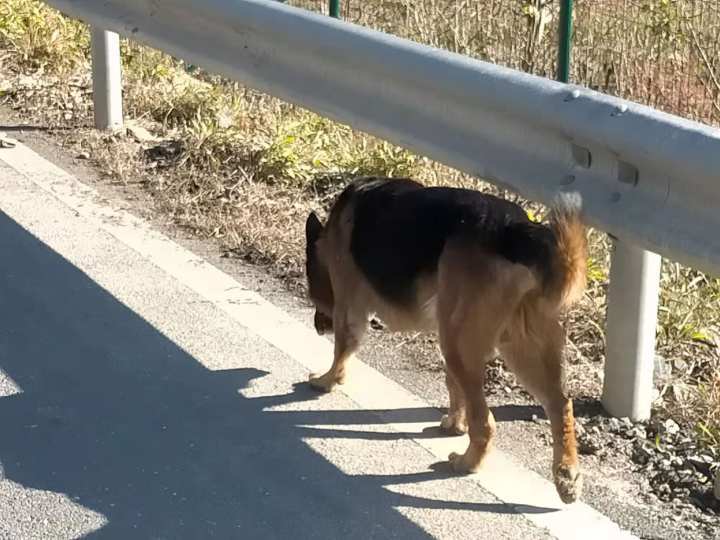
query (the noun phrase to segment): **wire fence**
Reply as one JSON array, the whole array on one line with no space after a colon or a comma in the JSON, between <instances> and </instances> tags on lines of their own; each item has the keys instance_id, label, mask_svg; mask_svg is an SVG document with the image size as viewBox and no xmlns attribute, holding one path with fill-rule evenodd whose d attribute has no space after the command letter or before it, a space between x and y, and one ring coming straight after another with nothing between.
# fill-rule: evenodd
<instances>
[{"instance_id":1,"label":"wire fence","mask_svg":"<svg viewBox=\"0 0 720 540\"><path fill-rule=\"evenodd\" d=\"M570 81L596 90L630 99L659 109L714 125L720 125L720 0L575 0L575 6ZM430 45L550 78L556 77L558 50L559 0L341 0L340 15L342 19ZM289 4L328 14L328 0L288 0Z\"/></svg>"}]
</instances>

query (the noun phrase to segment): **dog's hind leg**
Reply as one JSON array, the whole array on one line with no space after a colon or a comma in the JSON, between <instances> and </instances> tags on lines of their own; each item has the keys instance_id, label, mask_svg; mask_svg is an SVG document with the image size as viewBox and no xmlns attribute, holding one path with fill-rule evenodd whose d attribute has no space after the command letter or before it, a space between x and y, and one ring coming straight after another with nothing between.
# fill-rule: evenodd
<instances>
[{"instance_id":1,"label":"dog's hind leg","mask_svg":"<svg viewBox=\"0 0 720 540\"><path fill-rule=\"evenodd\" d=\"M464 454L451 453L449 457L450 464L454 471L461 473L468 473L477 471L480 467L492 444L496 431L495 421L486 401L483 387L484 383L485 362L482 355L473 355L472 360L467 356L463 357L462 353L448 352L446 359L449 368L457 379L467 402L467 423L470 442Z\"/></svg>"},{"instance_id":2,"label":"dog's hind leg","mask_svg":"<svg viewBox=\"0 0 720 540\"><path fill-rule=\"evenodd\" d=\"M470 290L459 300L449 316L440 321L440 340L448 371L459 388L466 405L467 424L470 442L464 454L451 454L449 458L452 468L458 473L468 473L477 471L490 448L496 431L495 420L486 402L484 387L487 360L491 358L495 348L496 337L502 325L501 321L502 317L495 317L497 310L481 308L480 297Z\"/></svg>"},{"instance_id":3,"label":"dog's hind leg","mask_svg":"<svg viewBox=\"0 0 720 540\"><path fill-rule=\"evenodd\" d=\"M464 454L451 454L449 458L453 469L460 473L474 472L479 468L490 447L496 431L494 418L488 407L484 392L484 385L487 361L492 357L501 331L509 319L516 298L513 269L511 265L482 253L468 252L464 245L447 248L439 265L438 284L438 324L440 343L449 376L449 386L452 401L452 385L460 389L460 399L451 404L459 407L464 399L470 443Z\"/></svg>"},{"instance_id":4,"label":"dog's hind leg","mask_svg":"<svg viewBox=\"0 0 720 540\"><path fill-rule=\"evenodd\" d=\"M329 371L320 376L315 374L311 375L309 381L310 385L319 390L330 392L339 384L343 384L346 376L346 364L358 348L367 328L367 315L352 314L336 307L333 317L334 337L334 356L333 363Z\"/></svg>"},{"instance_id":5,"label":"dog's hind leg","mask_svg":"<svg viewBox=\"0 0 720 540\"><path fill-rule=\"evenodd\" d=\"M462 390L451 371L446 365L446 384L449 395L449 406L448 413L441 418L441 428L448 433L456 435L461 435L467 433L468 429L466 410L466 401Z\"/></svg>"},{"instance_id":6,"label":"dog's hind leg","mask_svg":"<svg viewBox=\"0 0 720 540\"><path fill-rule=\"evenodd\" d=\"M582 488L582 478L580 474L574 426L573 402L564 395L562 381L562 349L564 341L564 332L556 317L544 313L536 307L528 306L523 316L525 324L511 325L514 332L510 337L510 341L502 346L501 351L506 363L515 374L526 389L538 400L545 410L551 424L553 439L553 470L554 480L558 494L563 502L570 503L578 499Z\"/></svg>"}]
</instances>

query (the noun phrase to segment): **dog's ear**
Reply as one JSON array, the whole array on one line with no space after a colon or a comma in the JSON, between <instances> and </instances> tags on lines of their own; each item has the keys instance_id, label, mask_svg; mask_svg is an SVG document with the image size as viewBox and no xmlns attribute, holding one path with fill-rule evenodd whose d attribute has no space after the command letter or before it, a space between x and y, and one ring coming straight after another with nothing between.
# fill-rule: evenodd
<instances>
[{"instance_id":1,"label":"dog's ear","mask_svg":"<svg viewBox=\"0 0 720 540\"><path fill-rule=\"evenodd\" d=\"M314 244L316 242L323 230L323 226L315 212L311 212L308 217L306 221L306 240L308 245Z\"/></svg>"}]
</instances>

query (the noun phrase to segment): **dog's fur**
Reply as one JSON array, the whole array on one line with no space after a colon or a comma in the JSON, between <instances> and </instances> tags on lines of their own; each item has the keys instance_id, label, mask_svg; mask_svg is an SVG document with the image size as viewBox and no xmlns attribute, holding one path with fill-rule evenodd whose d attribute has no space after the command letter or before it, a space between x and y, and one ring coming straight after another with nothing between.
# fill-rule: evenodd
<instances>
[{"instance_id":1,"label":"dog's fur","mask_svg":"<svg viewBox=\"0 0 720 540\"><path fill-rule=\"evenodd\" d=\"M310 384L327 392L344 381L346 364L361 342L371 315L376 314L392 331L413 330L437 331L445 361L450 407L440 426L453 433L469 432L470 443L464 455L452 454L449 462L458 473L478 470L495 433L495 421L487 405L483 389L486 362L497 350L519 379L544 407L552 426L554 454L553 469L557 491L564 502L576 501L581 489L575 437L572 402L563 395L561 359L564 337L559 315L581 295L585 285L586 263L586 233L580 219L580 196L564 194L552 209L549 226L532 222L518 205L477 191L423 186L410 179L360 178L349 185L335 202L325 227L313 212L306 222L306 267L310 296L316 306L315 327L319 333L335 331L335 354L331 369L323 375L311 377Z\"/></svg>"}]
</instances>

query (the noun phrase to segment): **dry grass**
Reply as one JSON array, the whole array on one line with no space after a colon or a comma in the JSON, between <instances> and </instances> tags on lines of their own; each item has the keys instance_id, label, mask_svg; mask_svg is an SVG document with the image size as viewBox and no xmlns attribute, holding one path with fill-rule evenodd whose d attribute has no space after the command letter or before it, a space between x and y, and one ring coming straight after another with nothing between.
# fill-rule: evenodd
<instances>
[{"instance_id":1,"label":"dry grass","mask_svg":"<svg viewBox=\"0 0 720 540\"><path fill-rule=\"evenodd\" d=\"M712 124L720 124L720 2L716 0L575 0L573 58L570 80L579 84ZM547 77L553 77L556 72L559 2L551 0L387 0L342 0L342 16L346 20L434 46ZM326 11L326 0L290 0L290 4L317 11Z\"/></svg>"},{"instance_id":2,"label":"dry grass","mask_svg":"<svg viewBox=\"0 0 720 540\"><path fill-rule=\"evenodd\" d=\"M189 76L184 64L158 52L123 42L126 115L147 128L157 139L139 141L127 134L98 134L89 128L90 102L86 30L32 0L6 0L0 7L0 45L4 53L0 81L7 101L21 111L52 126L78 128L64 135L65 143L88 154L115 182L139 183L156 195L158 207L198 234L221 238L229 251L265 265L300 290L302 286L303 224L308 209L325 210L347 178L356 174L412 175L430 184L480 187L498 193L497 189L468 176L249 89L198 71ZM577 2L574 79L581 83L711 123L718 123L718 85L720 11L715 3L686 1L587 0ZM346 18L420 41L547 76L554 72L557 3L534 0L423 0L411 2L403 0L342 1ZM720 324L720 280L667 261L663 264L661 305L658 322L658 353L664 358L670 373L662 383L656 410L695 426L700 438L709 444L720 445L720 363L717 347ZM591 230L589 289L583 301L570 315L569 389L576 395L595 395L600 387L604 349L604 322L610 246L604 234ZM531 213L541 215L544 209L505 191L500 194L517 200ZM292 2L317 9L326 7L325 0Z\"/></svg>"},{"instance_id":3,"label":"dry grass","mask_svg":"<svg viewBox=\"0 0 720 540\"><path fill-rule=\"evenodd\" d=\"M32 2L12 0L4 0L0 5L0 42L3 46L5 56L11 56L13 65L26 70L44 70L60 73L72 70L85 61L89 47L89 31L81 23L64 18L56 11L39 2Z\"/></svg>"}]
</instances>

